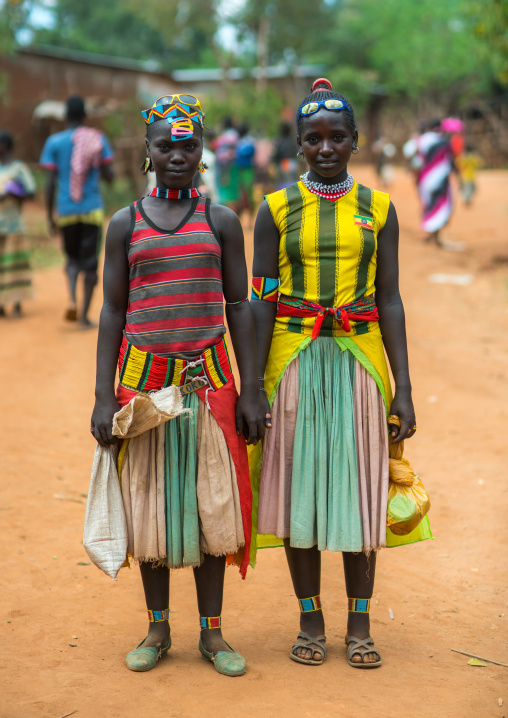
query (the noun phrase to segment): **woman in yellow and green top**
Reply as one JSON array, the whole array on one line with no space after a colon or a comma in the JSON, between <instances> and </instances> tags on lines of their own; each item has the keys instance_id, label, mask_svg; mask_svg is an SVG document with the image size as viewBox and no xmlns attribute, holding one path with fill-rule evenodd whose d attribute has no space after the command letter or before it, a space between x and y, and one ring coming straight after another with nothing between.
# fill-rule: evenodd
<instances>
[{"instance_id":1,"label":"woman in yellow and green top","mask_svg":"<svg viewBox=\"0 0 508 718\"><path fill-rule=\"evenodd\" d=\"M310 169L296 184L266 196L256 220L252 302L256 325L260 387L267 395L267 424L272 426L263 443L250 452L254 491L259 477L258 547L284 543L294 588L300 604L300 634L289 655L295 662L318 665L327 657L320 597L320 550L342 551L349 610L346 640L350 665L361 668L381 666L381 658L370 637L368 611L373 590L377 550L387 544L386 513L388 482L388 434L396 443L412 436L416 429L408 366L404 313L398 286L398 221L388 195L358 184L348 173L347 163L358 142L352 106L333 90L328 80L317 80L299 109L297 143ZM393 400L383 346L388 356L397 388ZM388 412L400 416L401 428L386 424ZM421 535L408 536L404 542L419 540Z\"/></svg>"}]
</instances>

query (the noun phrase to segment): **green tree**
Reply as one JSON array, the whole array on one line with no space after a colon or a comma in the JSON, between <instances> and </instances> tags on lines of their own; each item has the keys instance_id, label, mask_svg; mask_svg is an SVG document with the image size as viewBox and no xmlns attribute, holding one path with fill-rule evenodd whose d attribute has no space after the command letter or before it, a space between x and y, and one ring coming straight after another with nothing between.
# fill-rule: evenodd
<instances>
[{"instance_id":1,"label":"green tree","mask_svg":"<svg viewBox=\"0 0 508 718\"><path fill-rule=\"evenodd\" d=\"M463 0L385 0L346 0L337 14L326 45L329 49L328 60L333 76L354 96L380 92L392 97L405 97L411 100L424 96L430 100L445 99L451 108L480 92L488 90L492 75L487 63L480 60L474 50L478 42L474 34L472 21L465 11Z\"/></svg>"},{"instance_id":2,"label":"green tree","mask_svg":"<svg viewBox=\"0 0 508 718\"><path fill-rule=\"evenodd\" d=\"M162 30L157 30L129 8L129 3L124 0L88 0L84 2L77 0L57 0L50 10L53 17L53 27L34 29L33 44L43 44L137 60L150 60L155 58L162 61L169 54L169 48Z\"/></svg>"},{"instance_id":3,"label":"green tree","mask_svg":"<svg viewBox=\"0 0 508 718\"><path fill-rule=\"evenodd\" d=\"M244 4L231 18L247 51L248 57L257 59L258 65L275 64L282 61L293 63L299 62L318 61L326 56L326 50L323 46L323 39L327 34L326 29L334 20L340 0L316 0L312 2L305 0L247 0Z\"/></svg>"}]
</instances>

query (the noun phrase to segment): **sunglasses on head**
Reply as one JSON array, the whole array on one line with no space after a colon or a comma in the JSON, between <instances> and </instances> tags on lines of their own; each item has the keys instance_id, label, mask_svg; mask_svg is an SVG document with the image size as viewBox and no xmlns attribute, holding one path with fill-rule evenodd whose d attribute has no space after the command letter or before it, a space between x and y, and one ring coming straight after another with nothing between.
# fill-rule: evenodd
<instances>
[{"instance_id":1,"label":"sunglasses on head","mask_svg":"<svg viewBox=\"0 0 508 718\"><path fill-rule=\"evenodd\" d=\"M322 107L331 111L336 111L345 110L352 114L351 110L346 103L339 99L332 98L330 99L315 101L307 103L300 108L297 119L314 114Z\"/></svg>"},{"instance_id":2,"label":"sunglasses on head","mask_svg":"<svg viewBox=\"0 0 508 718\"><path fill-rule=\"evenodd\" d=\"M204 114L199 101L195 96L188 94L176 94L163 96L155 101L151 108L141 112L147 124L149 124L157 119L162 119L168 116L172 111L172 106L176 104L185 105L190 108L195 108L195 111L189 116L196 121L202 126L203 122ZM182 108L184 112L186 108Z\"/></svg>"},{"instance_id":3,"label":"sunglasses on head","mask_svg":"<svg viewBox=\"0 0 508 718\"><path fill-rule=\"evenodd\" d=\"M158 105L171 105L175 102L180 102L187 105L192 106L196 106L201 109L200 103L198 99L194 96L189 94L176 94L170 95L163 96L158 99L154 102L154 107Z\"/></svg>"}]
</instances>

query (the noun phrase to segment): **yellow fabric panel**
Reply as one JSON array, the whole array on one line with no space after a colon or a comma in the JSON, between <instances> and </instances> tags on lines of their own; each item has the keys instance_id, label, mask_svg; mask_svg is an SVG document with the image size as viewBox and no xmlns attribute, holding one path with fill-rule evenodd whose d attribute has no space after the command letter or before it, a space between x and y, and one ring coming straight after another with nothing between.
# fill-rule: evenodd
<instances>
[{"instance_id":1,"label":"yellow fabric panel","mask_svg":"<svg viewBox=\"0 0 508 718\"><path fill-rule=\"evenodd\" d=\"M279 252L279 267L280 285L284 286L286 291L292 292L292 280L291 265L286 250L287 224L288 201L286 191L283 189L266 196L266 200L273 218L275 225L280 233ZM279 285L279 292L281 290Z\"/></svg>"},{"instance_id":2,"label":"yellow fabric panel","mask_svg":"<svg viewBox=\"0 0 508 718\"><path fill-rule=\"evenodd\" d=\"M57 218L57 224L59 227L63 227L79 223L90 224L98 226L102 226L104 219L104 209L96 209L87 213L72 215L67 215Z\"/></svg>"},{"instance_id":3,"label":"yellow fabric panel","mask_svg":"<svg viewBox=\"0 0 508 718\"><path fill-rule=\"evenodd\" d=\"M369 265L368 276L368 286L373 288L367 291L366 295L368 295L374 291L375 291L375 280L377 268L378 234L385 227L390 204L390 196L386 193L375 190L373 191L374 199L373 211L374 219L374 223L376 242L376 253Z\"/></svg>"}]
</instances>

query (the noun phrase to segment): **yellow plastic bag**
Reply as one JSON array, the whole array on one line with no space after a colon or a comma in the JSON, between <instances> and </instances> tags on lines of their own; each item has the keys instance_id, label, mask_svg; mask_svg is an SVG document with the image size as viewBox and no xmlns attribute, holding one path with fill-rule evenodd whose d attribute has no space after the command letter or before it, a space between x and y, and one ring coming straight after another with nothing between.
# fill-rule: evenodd
<instances>
[{"instance_id":1,"label":"yellow plastic bag","mask_svg":"<svg viewBox=\"0 0 508 718\"><path fill-rule=\"evenodd\" d=\"M392 532L397 535L406 535L412 532L420 523L430 509L430 499L419 477L415 474L408 461L403 458L404 442L397 444L390 444L389 451L389 476L390 480L388 492L387 517L387 525ZM388 423L400 426L400 419L392 414L388 419Z\"/></svg>"}]
</instances>

